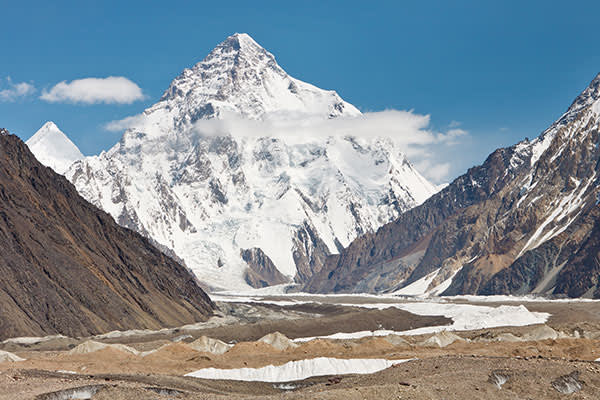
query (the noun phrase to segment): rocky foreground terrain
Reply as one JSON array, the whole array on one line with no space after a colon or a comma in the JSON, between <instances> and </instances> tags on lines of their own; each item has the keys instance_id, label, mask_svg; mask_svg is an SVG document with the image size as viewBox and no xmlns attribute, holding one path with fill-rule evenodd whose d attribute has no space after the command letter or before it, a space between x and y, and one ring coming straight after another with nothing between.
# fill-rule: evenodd
<instances>
[{"instance_id":1,"label":"rocky foreground terrain","mask_svg":"<svg viewBox=\"0 0 600 400\"><path fill-rule=\"evenodd\" d=\"M93 399L246 399L250 398L289 399L513 399L593 399L600 397L600 365L594 361L600 357L600 312L594 302L527 302L527 310L552 314L545 324L411 335L391 335L338 340L330 339L295 341L289 339L330 334L333 323L341 331L388 329L398 330L448 324L449 318L431 316L425 317L394 309L372 310L333 301L290 305L246 303L218 303L217 315L205 323L163 331L136 331L78 338L58 337L8 340L0 344L0 357L8 353L21 360L0 362L0 399L69 399L75 392ZM373 374L319 376L292 382L251 382L199 379L183 375L204 368L256 368L317 357L332 357L340 359L382 359L407 361ZM504 305L486 302L486 306L499 307Z\"/></svg>"},{"instance_id":2,"label":"rocky foreground terrain","mask_svg":"<svg viewBox=\"0 0 600 400\"><path fill-rule=\"evenodd\" d=\"M74 336L94 334L116 329L151 328L174 326L206 320L212 313L213 303L196 283L192 273L152 246L147 239L132 231L121 227L108 215L80 197L73 185L62 176L39 163L24 143L17 137L2 129L0 137L0 282L0 338L57 334Z\"/></svg>"}]
</instances>

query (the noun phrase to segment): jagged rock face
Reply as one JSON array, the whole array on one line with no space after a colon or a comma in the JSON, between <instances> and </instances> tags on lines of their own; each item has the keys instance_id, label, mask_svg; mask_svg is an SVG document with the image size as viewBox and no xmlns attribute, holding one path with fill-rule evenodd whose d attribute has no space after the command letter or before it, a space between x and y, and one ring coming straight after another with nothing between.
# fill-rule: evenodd
<instances>
[{"instance_id":1,"label":"jagged rock face","mask_svg":"<svg viewBox=\"0 0 600 400\"><path fill-rule=\"evenodd\" d=\"M600 297L598 286L598 204L599 200L598 175L599 162L600 74L560 119L533 141L524 141L514 146L494 152L483 165L474 168L419 206L403 214L395 221L380 228L376 234L370 234L356 240L338 256L329 258L325 267L308 282L306 289L312 291L393 291L437 271L437 277L430 283L432 288L450 278L454 278L444 294L514 294L539 293L580 297Z\"/></svg>"},{"instance_id":2,"label":"jagged rock face","mask_svg":"<svg viewBox=\"0 0 600 400\"><path fill-rule=\"evenodd\" d=\"M22 141L15 136L5 135L0 137L0 244L2 249L0 264L0 338L19 336L41 336L58 333L70 336L84 336L115 330L172 327L204 320L212 313L213 304L205 293L198 287L192 274L152 246L147 239L136 233L117 225L110 216L84 200L66 179L40 164Z\"/></svg>"},{"instance_id":3,"label":"jagged rock face","mask_svg":"<svg viewBox=\"0 0 600 400\"><path fill-rule=\"evenodd\" d=\"M242 250L241 253L241 258L248 264L248 268L245 272L245 279L248 284L254 288L261 288L273 285L288 283L288 279L278 271L273 263L268 256L266 256L262 250L257 248Z\"/></svg>"},{"instance_id":4,"label":"jagged rock face","mask_svg":"<svg viewBox=\"0 0 600 400\"><path fill-rule=\"evenodd\" d=\"M415 170L392 140L318 136L302 138L254 134L207 134L196 126L225 126L229 121L243 119L248 123L276 119L296 118L299 113L309 119L350 118L361 114L332 91L325 91L290 77L277 65L273 57L246 35L234 35L220 45L203 61L176 78L159 102L145 111L138 126L127 131L119 143L107 152L75 163L66 175L85 198L112 214L119 223L152 238L156 242L173 250L202 281L213 288L248 289L247 266L240 253L246 249L259 249L288 281L304 281L321 268L326 257L347 245L358 236L373 230L429 197L436 189Z\"/></svg>"}]
</instances>

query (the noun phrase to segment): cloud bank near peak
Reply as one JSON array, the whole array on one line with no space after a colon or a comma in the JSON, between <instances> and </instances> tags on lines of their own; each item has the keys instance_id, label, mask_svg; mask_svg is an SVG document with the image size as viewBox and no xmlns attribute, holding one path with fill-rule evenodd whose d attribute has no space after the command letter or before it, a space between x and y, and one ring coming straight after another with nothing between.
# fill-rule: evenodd
<instances>
[{"instance_id":1,"label":"cloud bank near peak","mask_svg":"<svg viewBox=\"0 0 600 400\"><path fill-rule=\"evenodd\" d=\"M393 140L422 174L436 184L447 182L452 172L448 149L460 144L469 132L454 125L442 132L432 128L429 115L418 114L411 111L387 110L378 112L368 112L358 117L329 119L315 118L308 116L272 115L260 120L247 120L233 114L211 119L199 120L187 129L200 136L208 136L231 135L237 137L273 137L295 142L309 141L325 137L388 138ZM113 132L121 132L129 129L153 135L167 132L170 128L160 128L161 124L154 120L153 115L141 113L119 120L111 121L104 125L104 129Z\"/></svg>"},{"instance_id":2,"label":"cloud bank near peak","mask_svg":"<svg viewBox=\"0 0 600 400\"><path fill-rule=\"evenodd\" d=\"M111 76L104 78L86 78L74 80L69 82L65 81L60 82L47 90L43 90L40 99L51 103L97 104L130 104L134 102L145 98L142 89L135 83L125 77L115 76Z\"/></svg>"}]
</instances>

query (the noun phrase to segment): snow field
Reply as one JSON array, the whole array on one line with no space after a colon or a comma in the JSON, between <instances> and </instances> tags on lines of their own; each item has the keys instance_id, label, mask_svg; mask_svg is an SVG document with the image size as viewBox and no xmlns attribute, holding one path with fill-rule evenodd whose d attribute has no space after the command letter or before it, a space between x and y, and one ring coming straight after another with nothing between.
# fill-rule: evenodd
<instances>
[{"instance_id":1,"label":"snow field","mask_svg":"<svg viewBox=\"0 0 600 400\"><path fill-rule=\"evenodd\" d=\"M410 360L364 359L341 359L322 357L317 358L293 361L278 366L270 365L259 368L220 369L210 368L201 369L187 374L185 376L207 379L228 380L251 381L270 382L275 383L295 381L301 380L316 376L351 374L368 374L377 372Z\"/></svg>"}]
</instances>

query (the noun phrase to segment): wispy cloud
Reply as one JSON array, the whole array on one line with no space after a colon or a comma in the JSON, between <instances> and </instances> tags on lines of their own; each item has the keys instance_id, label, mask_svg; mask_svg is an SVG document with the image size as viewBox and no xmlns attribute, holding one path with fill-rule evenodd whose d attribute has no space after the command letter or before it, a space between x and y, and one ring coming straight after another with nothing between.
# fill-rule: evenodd
<instances>
[{"instance_id":1,"label":"wispy cloud","mask_svg":"<svg viewBox=\"0 0 600 400\"><path fill-rule=\"evenodd\" d=\"M25 82L16 83L12 81L11 77L6 77L7 87L6 89L0 90L0 101L5 102L13 102L18 100L18 99L27 97L33 94L36 90L33 84Z\"/></svg>"},{"instance_id":2,"label":"wispy cloud","mask_svg":"<svg viewBox=\"0 0 600 400\"><path fill-rule=\"evenodd\" d=\"M63 81L57 84L50 89L42 92L40 99L52 103L61 102L91 104L105 103L106 104L130 104L134 102L145 98L141 88L135 83L124 77L119 77L111 76L106 78L87 78L70 81L72 82Z\"/></svg>"},{"instance_id":3,"label":"wispy cloud","mask_svg":"<svg viewBox=\"0 0 600 400\"><path fill-rule=\"evenodd\" d=\"M422 174L436 183L443 182L450 177L451 165L447 160L449 146L460 144L461 139L469 134L466 130L454 127L444 132L433 130L430 123L430 116L418 114L411 111L385 110L387 111L365 113L361 116L352 118L337 118L333 119L309 118L305 116L289 117L277 116L258 121L243 119L235 115L227 115L220 119L201 120L189 127L190 133L205 136L231 135L238 137L277 137L295 142L310 141L319 137L344 137L348 136L364 138L386 137L392 139L403 151ZM160 124L153 120L153 115L139 114L119 120L111 121L103 126L105 130L116 132L131 129L151 134L157 130L161 130Z\"/></svg>"},{"instance_id":4,"label":"wispy cloud","mask_svg":"<svg viewBox=\"0 0 600 400\"><path fill-rule=\"evenodd\" d=\"M417 160L413 163L416 169L428 179L432 182L437 183L442 183L447 182L448 178L450 177L451 165L449 162L440 162L436 157L435 159L435 154L430 154L431 157L427 158L422 158Z\"/></svg>"},{"instance_id":5,"label":"wispy cloud","mask_svg":"<svg viewBox=\"0 0 600 400\"><path fill-rule=\"evenodd\" d=\"M135 128L141 126L143 126L144 122L144 114L140 114L136 115L130 116L120 120L114 120L109 122L104 125L104 129L111 132L121 132L131 128Z\"/></svg>"}]
</instances>

